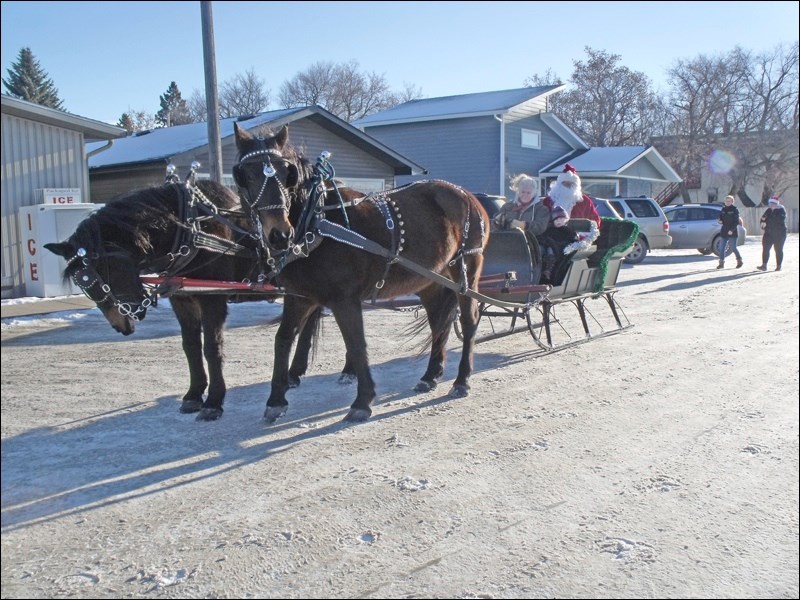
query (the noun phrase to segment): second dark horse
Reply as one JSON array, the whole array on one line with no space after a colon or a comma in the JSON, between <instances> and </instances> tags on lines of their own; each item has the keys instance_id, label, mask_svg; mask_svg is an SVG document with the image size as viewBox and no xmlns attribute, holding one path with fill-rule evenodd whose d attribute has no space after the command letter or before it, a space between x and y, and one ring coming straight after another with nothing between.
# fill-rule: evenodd
<instances>
[{"instance_id":1,"label":"second dark horse","mask_svg":"<svg viewBox=\"0 0 800 600\"><path fill-rule=\"evenodd\" d=\"M477 199L464 189L445 181L425 181L366 197L348 188L331 189L315 179L312 165L288 143L288 128L284 126L277 134L265 130L253 135L236 127L236 141L239 159L233 173L244 199L259 212L265 236L274 252L285 251L286 261L280 261L276 281L286 289L283 316L276 335L272 386L264 417L269 424L285 414L288 406L285 393L290 386L289 358L293 342L306 321L320 306L330 307L343 336L347 354L347 363L358 379L357 396L344 420L368 420L376 393L368 362L361 302L372 297L380 299L417 294L426 311L431 333L431 353L427 368L415 389L422 392L435 388L444 371L447 338L458 308L463 335L462 355L451 396L467 396L473 364L474 339L478 320L478 302L461 291L476 290L483 262L482 251L488 240L489 219Z\"/></svg>"}]
</instances>

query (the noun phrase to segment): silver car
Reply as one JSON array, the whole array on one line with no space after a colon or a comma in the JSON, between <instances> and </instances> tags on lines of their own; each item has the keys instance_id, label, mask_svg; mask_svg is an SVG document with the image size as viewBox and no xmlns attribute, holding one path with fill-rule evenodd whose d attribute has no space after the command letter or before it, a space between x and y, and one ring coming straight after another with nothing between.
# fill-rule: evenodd
<instances>
[{"instance_id":1,"label":"silver car","mask_svg":"<svg viewBox=\"0 0 800 600\"><path fill-rule=\"evenodd\" d=\"M719 217L722 206L717 204L684 204L682 205L668 206L663 209L670 224L670 233L672 238L671 249L696 249L702 254L707 255L713 253L719 257L720 234L721 228ZM746 242L746 230L741 224L738 228L738 236L737 245L740 246ZM730 248L726 255L731 253Z\"/></svg>"},{"instance_id":2,"label":"silver car","mask_svg":"<svg viewBox=\"0 0 800 600\"><path fill-rule=\"evenodd\" d=\"M671 241L669 224L661 208L654 199L642 196L633 198L616 197L608 199L609 202L622 218L635 222L639 227L639 234L625 260L629 264L637 264L642 262L650 250L666 248L670 246Z\"/></svg>"}]
</instances>

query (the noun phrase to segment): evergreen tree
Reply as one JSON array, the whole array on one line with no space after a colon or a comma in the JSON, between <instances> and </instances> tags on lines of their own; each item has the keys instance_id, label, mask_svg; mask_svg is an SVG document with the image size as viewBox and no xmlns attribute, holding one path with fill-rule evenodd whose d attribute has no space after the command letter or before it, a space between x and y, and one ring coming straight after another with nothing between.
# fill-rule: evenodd
<instances>
[{"instance_id":1,"label":"evergreen tree","mask_svg":"<svg viewBox=\"0 0 800 600\"><path fill-rule=\"evenodd\" d=\"M164 127L186 124L193 122L191 118L189 108L186 101L182 99L181 93L175 81L172 81L166 93L160 96L160 104L161 108L156 115L156 120L158 124Z\"/></svg>"},{"instance_id":2,"label":"evergreen tree","mask_svg":"<svg viewBox=\"0 0 800 600\"><path fill-rule=\"evenodd\" d=\"M2 81L11 96L41 105L59 110L65 110L62 101L58 96L58 92L53 82L48 76L47 72L42 69L39 63L35 58L30 48L25 47L20 50L18 58L7 71L8 79L3 78Z\"/></svg>"},{"instance_id":3,"label":"evergreen tree","mask_svg":"<svg viewBox=\"0 0 800 600\"><path fill-rule=\"evenodd\" d=\"M123 113L117 123L117 126L124 128L129 134L135 131L135 125L131 115L127 113Z\"/></svg>"}]
</instances>

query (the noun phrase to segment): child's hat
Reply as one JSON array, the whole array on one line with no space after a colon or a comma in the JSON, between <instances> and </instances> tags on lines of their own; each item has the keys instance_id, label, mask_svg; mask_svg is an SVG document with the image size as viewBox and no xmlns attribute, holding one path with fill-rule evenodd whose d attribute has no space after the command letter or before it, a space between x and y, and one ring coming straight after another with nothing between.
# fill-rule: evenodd
<instances>
[{"instance_id":1,"label":"child's hat","mask_svg":"<svg viewBox=\"0 0 800 600\"><path fill-rule=\"evenodd\" d=\"M563 207L555 205L551 211L550 220L554 221L559 218L568 218L569 216Z\"/></svg>"},{"instance_id":2,"label":"child's hat","mask_svg":"<svg viewBox=\"0 0 800 600\"><path fill-rule=\"evenodd\" d=\"M773 197L768 200L768 203L773 204L779 204L779 199L775 197Z\"/></svg>"}]
</instances>

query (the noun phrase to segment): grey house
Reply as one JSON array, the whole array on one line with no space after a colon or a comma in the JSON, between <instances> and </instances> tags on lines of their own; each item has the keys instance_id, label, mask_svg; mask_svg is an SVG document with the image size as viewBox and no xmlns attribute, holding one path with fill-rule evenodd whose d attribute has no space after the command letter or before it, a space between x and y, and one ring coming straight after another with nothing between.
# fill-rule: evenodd
<instances>
[{"instance_id":1,"label":"grey house","mask_svg":"<svg viewBox=\"0 0 800 600\"><path fill-rule=\"evenodd\" d=\"M581 176L585 192L597 196L655 195L681 179L654 148L646 146L610 148L591 148L553 114L548 111L548 97L564 89L565 85L550 85L410 101L353 122L357 127L425 167L428 177L448 180L474 192L510 196L509 181L515 174L524 173L542 178L542 194L548 189L548 182L556 177L569 161ZM400 177L400 184L422 177Z\"/></svg>"},{"instance_id":2,"label":"grey house","mask_svg":"<svg viewBox=\"0 0 800 600\"><path fill-rule=\"evenodd\" d=\"M30 239L22 240L20 236L21 225L18 221L20 209L42 203L41 192L47 189L79 189L83 203L95 200L91 196L85 148L87 141L108 140L125 135L125 129L8 96L2 94L2 298L15 298L26 295L24 267L27 261L29 272L31 265L30 257L35 256L34 262L38 262L44 251Z\"/></svg>"},{"instance_id":3,"label":"grey house","mask_svg":"<svg viewBox=\"0 0 800 600\"><path fill-rule=\"evenodd\" d=\"M243 128L252 131L266 124L275 131L284 125L289 125L289 142L313 161L324 149L332 153L331 163L335 168L337 177L353 188L366 192L377 191L394 187L396 176L422 174L422 167L318 106L311 106L266 112L259 115L221 119L220 124L223 161L223 183L233 187L232 168L236 161L234 122ZM89 171L94 202L103 202L132 189L163 183L168 163L175 164L181 177L186 176L193 161L201 162L200 177L208 177L208 136L206 123L195 123L142 132L114 141L112 145L90 144L86 148L90 152Z\"/></svg>"}]
</instances>

